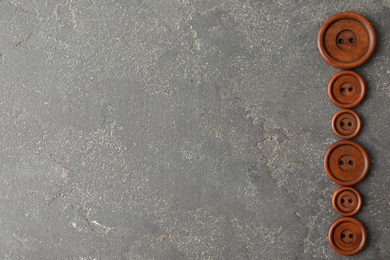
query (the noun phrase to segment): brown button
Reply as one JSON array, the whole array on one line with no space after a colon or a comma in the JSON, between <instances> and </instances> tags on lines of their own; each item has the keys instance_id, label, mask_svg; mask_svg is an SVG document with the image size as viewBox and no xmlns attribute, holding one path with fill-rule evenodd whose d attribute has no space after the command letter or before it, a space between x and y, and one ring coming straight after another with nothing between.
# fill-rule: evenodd
<instances>
[{"instance_id":1,"label":"brown button","mask_svg":"<svg viewBox=\"0 0 390 260\"><path fill-rule=\"evenodd\" d=\"M331 101L337 106L343 108L351 108L357 106L363 99L365 95L366 90L366 86L364 80L360 75L355 72L345 70L337 73L331 78L328 84L328 95Z\"/></svg>"},{"instance_id":2,"label":"brown button","mask_svg":"<svg viewBox=\"0 0 390 260\"><path fill-rule=\"evenodd\" d=\"M343 12L334 15L327 19L320 29L317 38L317 43L319 51L324 60L332 66L342 69L351 69L360 66L368 60L374 51L376 43L376 37L375 32L370 22L366 18L359 14L351 12Z\"/></svg>"},{"instance_id":3,"label":"brown button","mask_svg":"<svg viewBox=\"0 0 390 260\"><path fill-rule=\"evenodd\" d=\"M368 155L364 148L355 142L345 140L337 142L330 146L326 153L324 160L324 165L326 173L331 180L340 185L346 186L350 186L354 185L362 180L366 175L368 171L369 165L369 160Z\"/></svg>"},{"instance_id":4,"label":"brown button","mask_svg":"<svg viewBox=\"0 0 390 260\"><path fill-rule=\"evenodd\" d=\"M328 239L331 246L337 253L346 256L354 255L361 251L364 247L366 243L367 237L366 229L361 222L353 218L349 217L344 217L335 221L331 226L328 233Z\"/></svg>"},{"instance_id":5,"label":"brown button","mask_svg":"<svg viewBox=\"0 0 390 260\"><path fill-rule=\"evenodd\" d=\"M335 191L332 197L332 204L335 210L340 214L344 216L351 216L355 214L359 211L361 207L362 201L361 197L358 191L351 187L341 187Z\"/></svg>"},{"instance_id":6,"label":"brown button","mask_svg":"<svg viewBox=\"0 0 390 260\"><path fill-rule=\"evenodd\" d=\"M359 132L361 127L361 123L360 118L357 113L351 110L341 110L335 114L332 120L332 127L335 134L340 137L345 139L349 139L355 137Z\"/></svg>"}]
</instances>

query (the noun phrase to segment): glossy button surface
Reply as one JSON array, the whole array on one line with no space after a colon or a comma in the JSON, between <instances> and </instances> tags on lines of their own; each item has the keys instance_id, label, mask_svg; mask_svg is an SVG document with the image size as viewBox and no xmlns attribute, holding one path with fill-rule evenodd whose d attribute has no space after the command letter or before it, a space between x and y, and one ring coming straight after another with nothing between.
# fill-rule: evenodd
<instances>
[{"instance_id":1,"label":"glossy button surface","mask_svg":"<svg viewBox=\"0 0 390 260\"><path fill-rule=\"evenodd\" d=\"M346 70L337 73L331 78L328 84L328 95L331 101L337 106L343 108L351 108L357 106L363 99L365 95L366 89L365 82L361 76L355 72Z\"/></svg>"},{"instance_id":2,"label":"glossy button surface","mask_svg":"<svg viewBox=\"0 0 390 260\"><path fill-rule=\"evenodd\" d=\"M353 218L349 217L345 217L337 220L332 224L329 230L328 235L328 239L331 246L337 253L343 255L348 256L353 255L361 251L364 247L366 243L367 237L366 229L361 222Z\"/></svg>"},{"instance_id":3,"label":"glossy button surface","mask_svg":"<svg viewBox=\"0 0 390 260\"><path fill-rule=\"evenodd\" d=\"M369 160L367 152L365 151L363 147L356 143L351 141L339 141L330 146L325 155L324 161L324 165L326 173L331 180L340 185L347 186L351 186L361 181L366 175L368 171L369 165Z\"/></svg>"},{"instance_id":4,"label":"glossy button surface","mask_svg":"<svg viewBox=\"0 0 390 260\"><path fill-rule=\"evenodd\" d=\"M341 110L335 114L332 120L332 128L335 134L340 137L345 139L349 139L354 137L359 133L361 126L361 122L360 118L357 113L351 110Z\"/></svg>"},{"instance_id":5,"label":"glossy button surface","mask_svg":"<svg viewBox=\"0 0 390 260\"><path fill-rule=\"evenodd\" d=\"M347 216L351 216L355 214L359 211L361 207L362 201L361 197L359 193L356 189L349 187L341 187L335 191L332 197L332 204L334 208L340 215Z\"/></svg>"},{"instance_id":6,"label":"glossy button surface","mask_svg":"<svg viewBox=\"0 0 390 260\"><path fill-rule=\"evenodd\" d=\"M376 43L376 37L375 32L370 22L366 18L359 14L351 12L343 12L334 15L327 19L320 29L317 38L317 43L319 51L324 60L332 66L342 69L350 69L360 66L368 60L374 51Z\"/></svg>"}]
</instances>

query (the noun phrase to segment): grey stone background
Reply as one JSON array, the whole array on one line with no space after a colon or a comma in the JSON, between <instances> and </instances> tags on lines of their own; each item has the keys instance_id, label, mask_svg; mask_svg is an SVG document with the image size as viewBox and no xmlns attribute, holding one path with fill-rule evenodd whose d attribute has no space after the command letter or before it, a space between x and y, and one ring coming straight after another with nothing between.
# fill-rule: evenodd
<instances>
[{"instance_id":1,"label":"grey stone background","mask_svg":"<svg viewBox=\"0 0 390 260\"><path fill-rule=\"evenodd\" d=\"M372 22L378 37L377 49L370 61L355 70L363 76L368 86L366 98L355 110L362 117L363 129L355 140L367 149L371 160L371 168L367 177L355 187L363 195L364 205L356 216L368 229L368 242L364 251L349 259L390 259L390 179L389 174L390 152L390 92L389 43L390 1L345 1L161 0L110 1L106 0L0 0L0 128L1 187L0 192L0 259L263 259L348 259L333 252L327 241L327 231L332 222L340 217L331 207L331 196L338 187L326 175L323 168L323 156L328 147L337 140L330 127L331 118L338 109L327 97L326 86L330 77L338 71L321 59L316 46L316 35L321 25L329 16L342 11L354 11L362 14Z\"/></svg>"}]
</instances>

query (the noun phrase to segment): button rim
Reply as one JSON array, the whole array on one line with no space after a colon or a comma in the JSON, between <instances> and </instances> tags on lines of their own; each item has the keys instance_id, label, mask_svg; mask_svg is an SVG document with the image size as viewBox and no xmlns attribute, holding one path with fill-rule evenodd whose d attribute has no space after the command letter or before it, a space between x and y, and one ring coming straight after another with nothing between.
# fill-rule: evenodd
<instances>
[{"instance_id":1,"label":"button rim","mask_svg":"<svg viewBox=\"0 0 390 260\"><path fill-rule=\"evenodd\" d=\"M324 165L325 171L327 175L331 180L337 184L344 186L350 186L354 185L358 183L365 178L368 172L370 163L369 162L369 158L367 153L365 149L359 144L355 142L348 140L341 140L331 145L326 152L324 159ZM360 176L360 177L352 181L346 181L344 182L337 179L336 179L330 171L327 161L328 161L331 154L333 150L342 145L350 145L356 147L362 154L366 164L367 165L365 171Z\"/></svg>"},{"instance_id":2,"label":"button rim","mask_svg":"<svg viewBox=\"0 0 390 260\"><path fill-rule=\"evenodd\" d=\"M367 240L367 232L363 224L358 220L354 218L350 217L342 217L333 222L333 223L330 227L328 233L328 240L333 250L337 253L341 255L348 256L354 255L358 253L363 249L366 244ZM362 232L361 237L362 235L362 240L357 248L351 251L345 251L339 248L332 239L333 237L332 235L337 226L344 222L350 222L355 225L359 227L359 228Z\"/></svg>"},{"instance_id":3,"label":"button rim","mask_svg":"<svg viewBox=\"0 0 390 260\"><path fill-rule=\"evenodd\" d=\"M362 203L362 199L360 193L355 189L351 187L341 187L334 192L332 196L332 205L336 212L343 216L345 216L347 217L355 215L361 209ZM352 212L346 213L340 210L337 205L337 196L344 191L350 191L356 195L358 202L357 206L356 207Z\"/></svg>"},{"instance_id":4,"label":"button rim","mask_svg":"<svg viewBox=\"0 0 390 260\"><path fill-rule=\"evenodd\" d=\"M359 116L355 111L348 109L344 109L339 111L333 116L332 121L332 127L333 131L338 137L346 139L350 139L356 136L360 132L361 126L361 120ZM336 123L337 117L344 113L349 113L353 115L357 120L357 127L355 131L352 134L348 135L343 135L337 131Z\"/></svg>"},{"instance_id":5,"label":"button rim","mask_svg":"<svg viewBox=\"0 0 390 260\"><path fill-rule=\"evenodd\" d=\"M360 66L366 62L372 55L375 49L376 43L376 36L375 31L372 25L368 20L368 19L361 15L357 13L353 12L342 12L333 15L326 20L320 28L317 38L317 47L322 58L330 65L337 68L342 69L352 69ZM350 63L346 63L338 61L333 58L327 53L323 42L324 40L325 33L329 26L338 20L343 19L347 19L345 18L353 19L358 21L363 24L366 29L368 34L371 39L370 44L366 53L356 61Z\"/></svg>"},{"instance_id":6,"label":"button rim","mask_svg":"<svg viewBox=\"0 0 390 260\"><path fill-rule=\"evenodd\" d=\"M340 71L333 75L328 84L328 95L331 101L337 106L341 108L351 108L355 107L359 104L361 103L365 96L366 92L366 85L364 79L357 73L353 71L347 70L342 70L344 71ZM356 78L359 82L362 89L362 93L360 97L353 102L348 104L341 103L334 97L333 92L333 86L336 80L345 75L351 75Z\"/></svg>"}]
</instances>

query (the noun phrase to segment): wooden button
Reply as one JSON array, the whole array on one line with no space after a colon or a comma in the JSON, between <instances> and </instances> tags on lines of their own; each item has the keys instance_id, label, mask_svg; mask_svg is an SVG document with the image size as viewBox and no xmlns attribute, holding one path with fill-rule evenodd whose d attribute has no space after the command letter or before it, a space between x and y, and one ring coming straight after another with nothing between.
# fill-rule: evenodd
<instances>
[{"instance_id":1,"label":"wooden button","mask_svg":"<svg viewBox=\"0 0 390 260\"><path fill-rule=\"evenodd\" d=\"M376 43L376 37L375 32L370 22L366 18L359 14L351 12L343 12L334 15L327 19L320 29L317 38L317 43L319 51L323 59L332 66L342 69L350 69L358 67L367 61L374 51Z\"/></svg>"},{"instance_id":2,"label":"wooden button","mask_svg":"<svg viewBox=\"0 0 390 260\"><path fill-rule=\"evenodd\" d=\"M328 233L328 239L330 244L334 251L341 255L348 256L356 254L361 251L364 247L366 243L367 237L367 233L365 228L361 222L353 218L349 217L344 217L335 221L331 226Z\"/></svg>"},{"instance_id":3,"label":"wooden button","mask_svg":"<svg viewBox=\"0 0 390 260\"><path fill-rule=\"evenodd\" d=\"M357 106L363 99L365 95L366 90L366 86L364 80L360 75L355 72L345 70L337 73L331 78L328 84L328 95L331 101L337 106L343 108L351 108Z\"/></svg>"},{"instance_id":4,"label":"wooden button","mask_svg":"<svg viewBox=\"0 0 390 260\"><path fill-rule=\"evenodd\" d=\"M341 138L348 139L355 137L359 132L361 127L361 122L360 118L357 113L351 110L345 110L347 109L339 111L335 114L332 120L332 128L335 134Z\"/></svg>"},{"instance_id":5,"label":"wooden button","mask_svg":"<svg viewBox=\"0 0 390 260\"><path fill-rule=\"evenodd\" d=\"M344 216L351 216L355 214L359 211L361 207L362 201L361 197L358 191L351 187L341 187L335 191L332 197L332 204L335 210L340 214Z\"/></svg>"},{"instance_id":6,"label":"wooden button","mask_svg":"<svg viewBox=\"0 0 390 260\"><path fill-rule=\"evenodd\" d=\"M364 148L358 144L354 142L345 140L337 142L330 146L325 155L324 161L324 165L326 173L331 180L340 185L346 186L350 186L354 185L362 180L366 175L368 171L369 165L369 160L368 155Z\"/></svg>"}]
</instances>

